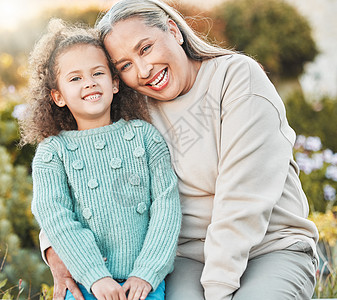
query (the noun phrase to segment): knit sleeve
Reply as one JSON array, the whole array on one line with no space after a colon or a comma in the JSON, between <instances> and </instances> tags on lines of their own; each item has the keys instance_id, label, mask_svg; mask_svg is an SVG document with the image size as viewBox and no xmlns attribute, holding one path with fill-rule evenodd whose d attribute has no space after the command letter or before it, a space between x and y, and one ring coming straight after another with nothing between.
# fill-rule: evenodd
<instances>
[{"instance_id":1,"label":"knit sleeve","mask_svg":"<svg viewBox=\"0 0 337 300\"><path fill-rule=\"evenodd\" d=\"M56 150L49 143L44 143L38 147L33 163L33 190L32 211L40 226L47 236L53 248L69 270L75 280L83 284L89 292L93 283L101 278L111 276L106 266L102 256L96 244L93 234L89 229L83 228L80 222L76 218L73 208L73 204L63 164Z\"/></svg>"},{"instance_id":2,"label":"knit sleeve","mask_svg":"<svg viewBox=\"0 0 337 300\"><path fill-rule=\"evenodd\" d=\"M179 195L177 183L177 178L172 167L168 147L159 132L149 125L146 135L147 143L147 150L149 154L149 166L150 172L152 204L150 210L150 221L146 237L141 251L135 262L133 270L129 276L134 276L139 277L149 282L154 290L155 290L168 273L172 272L174 260L176 253L177 242L181 224L181 212Z\"/></svg>"}]
</instances>

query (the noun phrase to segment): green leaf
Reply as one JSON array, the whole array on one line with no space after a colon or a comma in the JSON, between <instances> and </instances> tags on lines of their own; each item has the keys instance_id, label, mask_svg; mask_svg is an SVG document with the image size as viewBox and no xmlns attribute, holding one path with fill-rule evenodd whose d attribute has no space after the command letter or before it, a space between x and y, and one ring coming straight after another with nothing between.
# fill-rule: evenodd
<instances>
[{"instance_id":1,"label":"green leaf","mask_svg":"<svg viewBox=\"0 0 337 300\"><path fill-rule=\"evenodd\" d=\"M0 283L0 289L4 287L6 285L7 281L7 279L6 279L1 282Z\"/></svg>"}]
</instances>

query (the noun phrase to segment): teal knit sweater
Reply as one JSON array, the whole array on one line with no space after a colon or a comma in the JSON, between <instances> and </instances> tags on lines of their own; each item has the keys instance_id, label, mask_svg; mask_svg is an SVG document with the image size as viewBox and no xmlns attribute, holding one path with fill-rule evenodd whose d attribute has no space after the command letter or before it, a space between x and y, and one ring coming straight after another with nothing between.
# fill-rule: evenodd
<instances>
[{"instance_id":1,"label":"teal knit sweater","mask_svg":"<svg viewBox=\"0 0 337 300\"><path fill-rule=\"evenodd\" d=\"M164 139L152 125L140 120L126 121L122 119L114 124L98 128L80 131L63 131L57 136L46 138L38 147L33 162L33 191L32 212L49 239L53 247L76 281L82 283L89 292L92 284L101 278L109 276L115 279L123 280L134 275L145 280L155 289L168 273L172 271L181 220L181 211L176 176L171 166L169 151Z\"/></svg>"}]
</instances>

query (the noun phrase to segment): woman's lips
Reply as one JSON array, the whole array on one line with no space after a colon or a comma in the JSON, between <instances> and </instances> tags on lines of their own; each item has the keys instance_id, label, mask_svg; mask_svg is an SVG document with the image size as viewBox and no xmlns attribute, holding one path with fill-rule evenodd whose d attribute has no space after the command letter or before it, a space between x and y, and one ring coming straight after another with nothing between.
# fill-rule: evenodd
<instances>
[{"instance_id":1,"label":"woman's lips","mask_svg":"<svg viewBox=\"0 0 337 300\"><path fill-rule=\"evenodd\" d=\"M156 75L154 77L151 81L146 83L147 87L148 85L152 90L159 91L166 87L168 83L169 79L168 68L166 68L164 69Z\"/></svg>"}]
</instances>

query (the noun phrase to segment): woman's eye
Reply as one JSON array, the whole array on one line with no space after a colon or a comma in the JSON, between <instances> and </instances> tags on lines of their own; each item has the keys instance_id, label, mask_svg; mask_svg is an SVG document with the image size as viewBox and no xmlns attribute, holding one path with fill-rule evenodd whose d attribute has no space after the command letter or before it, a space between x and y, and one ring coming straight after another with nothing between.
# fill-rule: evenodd
<instances>
[{"instance_id":1,"label":"woman's eye","mask_svg":"<svg viewBox=\"0 0 337 300\"><path fill-rule=\"evenodd\" d=\"M127 63L121 67L121 71L122 71L128 68L131 64L132 63Z\"/></svg>"},{"instance_id":2,"label":"woman's eye","mask_svg":"<svg viewBox=\"0 0 337 300\"><path fill-rule=\"evenodd\" d=\"M151 48L151 45L149 45L145 46L144 49L143 47L141 52L143 53L147 51Z\"/></svg>"}]
</instances>

